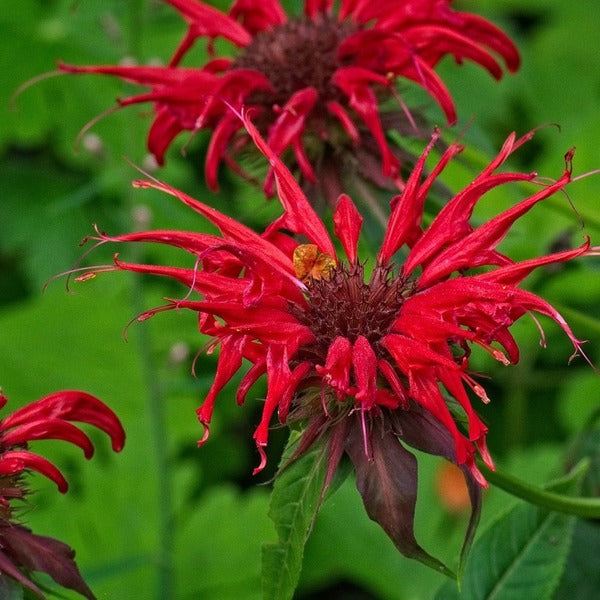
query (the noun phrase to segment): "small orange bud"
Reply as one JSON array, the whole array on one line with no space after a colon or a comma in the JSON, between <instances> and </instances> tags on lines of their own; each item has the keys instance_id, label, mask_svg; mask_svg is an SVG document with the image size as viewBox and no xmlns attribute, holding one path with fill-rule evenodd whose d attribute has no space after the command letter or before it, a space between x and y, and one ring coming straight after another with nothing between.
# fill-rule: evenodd
<instances>
[{"instance_id":1,"label":"small orange bud","mask_svg":"<svg viewBox=\"0 0 600 600\"><path fill-rule=\"evenodd\" d=\"M455 465L449 462L445 462L437 469L435 480L435 486L437 494L442 504L448 512L454 515L458 515L468 511L470 508L470 501L468 489L462 471Z\"/></svg>"}]
</instances>

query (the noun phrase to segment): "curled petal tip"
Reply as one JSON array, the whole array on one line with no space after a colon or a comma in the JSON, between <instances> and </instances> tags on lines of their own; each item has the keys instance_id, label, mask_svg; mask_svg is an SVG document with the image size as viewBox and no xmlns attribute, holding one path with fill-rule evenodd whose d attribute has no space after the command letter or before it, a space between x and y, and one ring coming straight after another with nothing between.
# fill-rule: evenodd
<instances>
[{"instance_id":1,"label":"curled petal tip","mask_svg":"<svg viewBox=\"0 0 600 600\"><path fill-rule=\"evenodd\" d=\"M124 437L118 439L114 438L111 441L111 446L114 452L120 452L123 450L125 443L125 436L122 436Z\"/></svg>"},{"instance_id":2,"label":"curled petal tip","mask_svg":"<svg viewBox=\"0 0 600 600\"><path fill-rule=\"evenodd\" d=\"M261 458L260 463L257 467L253 469L253 475L255 475L262 471L265 467L267 462L267 457L264 448L265 444L257 443L257 449L259 453Z\"/></svg>"},{"instance_id":3,"label":"curled petal tip","mask_svg":"<svg viewBox=\"0 0 600 600\"><path fill-rule=\"evenodd\" d=\"M200 421L204 431L203 430L203 435L201 439L197 441L197 446L200 447L206 443L210 435L210 429L207 423L202 421Z\"/></svg>"}]
</instances>

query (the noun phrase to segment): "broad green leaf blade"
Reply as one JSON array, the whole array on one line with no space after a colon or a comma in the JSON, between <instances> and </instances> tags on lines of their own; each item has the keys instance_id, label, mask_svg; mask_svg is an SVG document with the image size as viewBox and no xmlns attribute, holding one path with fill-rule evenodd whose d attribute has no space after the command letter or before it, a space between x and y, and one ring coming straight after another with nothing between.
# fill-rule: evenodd
<instances>
[{"instance_id":1,"label":"broad green leaf blade","mask_svg":"<svg viewBox=\"0 0 600 600\"><path fill-rule=\"evenodd\" d=\"M264 600L283 600L292 598L300 576L304 547L318 508L327 468L327 453L322 445L317 443L305 454L301 456L280 472L275 482L270 505L269 515L275 524L279 542L264 544L262 551L262 580ZM298 434L292 433L281 463L285 465L298 439Z\"/></svg>"},{"instance_id":2,"label":"broad green leaf blade","mask_svg":"<svg viewBox=\"0 0 600 600\"><path fill-rule=\"evenodd\" d=\"M521 600L526 597L538 600L550 599L560 580L569 550L575 521L575 517L542 509L526 503L520 503L492 524L474 545L464 574L461 591L454 585L444 585L438 592L435 600L452 600L458 598L467 598L471 600ZM586 470L580 467L568 478L547 487L558 492L575 492Z\"/></svg>"},{"instance_id":3,"label":"broad green leaf blade","mask_svg":"<svg viewBox=\"0 0 600 600\"><path fill-rule=\"evenodd\" d=\"M593 598L597 596L600 589L600 569L598 569L597 557L600 556L600 523L588 520L578 519L575 525L572 546L560 585L554 597L557 600L568 598Z\"/></svg>"}]
</instances>

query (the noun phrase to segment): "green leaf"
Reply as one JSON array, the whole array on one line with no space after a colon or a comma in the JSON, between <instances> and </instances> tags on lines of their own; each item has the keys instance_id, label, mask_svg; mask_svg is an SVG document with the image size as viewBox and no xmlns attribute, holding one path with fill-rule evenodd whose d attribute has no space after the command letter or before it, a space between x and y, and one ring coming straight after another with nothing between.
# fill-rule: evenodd
<instances>
[{"instance_id":1,"label":"green leaf","mask_svg":"<svg viewBox=\"0 0 600 600\"><path fill-rule=\"evenodd\" d=\"M592 598L596 597L600 588L600 572L595 557L600 556L600 523L578 519L576 523L571 550L560 585L553 597L557 600L572 598Z\"/></svg>"},{"instance_id":2,"label":"green leaf","mask_svg":"<svg viewBox=\"0 0 600 600\"><path fill-rule=\"evenodd\" d=\"M262 579L264 600L282 600L291 598L298 582L301 570L304 547L319 505L327 468L327 453L322 445L316 443L311 450L301 456L280 472L275 482L270 504L269 515L275 524L279 542L264 544L262 551ZM292 433L281 463L285 465L298 440L299 434Z\"/></svg>"},{"instance_id":3,"label":"green leaf","mask_svg":"<svg viewBox=\"0 0 600 600\"><path fill-rule=\"evenodd\" d=\"M181 599L214 598L220 600L261 600L260 579L261 575L260 552L261 541L272 537L274 533L272 524L267 517L268 494L265 488L252 489L241 492L230 485L211 486L202 498L185 504L178 515L175 545L175 571L177 584L174 597ZM210 543L202 543L202 539L209 539Z\"/></svg>"},{"instance_id":4,"label":"green leaf","mask_svg":"<svg viewBox=\"0 0 600 600\"><path fill-rule=\"evenodd\" d=\"M10 577L0 574L0 598L7 600L23 600L23 587Z\"/></svg>"},{"instance_id":5,"label":"green leaf","mask_svg":"<svg viewBox=\"0 0 600 600\"><path fill-rule=\"evenodd\" d=\"M465 572L461 591L454 585L444 585L438 592L435 600L451 600L457 598L467 598L471 600L519 600L523 598L550 599L558 584L564 568L572 537L575 517L548 511L526 503L520 503L494 522L481 536L474 546ZM570 475L548 486L552 491L576 493L588 464L581 464Z\"/></svg>"}]
</instances>

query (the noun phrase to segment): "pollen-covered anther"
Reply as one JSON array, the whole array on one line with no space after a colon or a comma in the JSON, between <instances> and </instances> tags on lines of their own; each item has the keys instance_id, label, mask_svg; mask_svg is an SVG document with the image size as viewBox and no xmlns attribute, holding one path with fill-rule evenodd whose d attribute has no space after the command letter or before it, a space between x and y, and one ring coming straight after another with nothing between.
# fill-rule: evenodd
<instances>
[{"instance_id":1,"label":"pollen-covered anther","mask_svg":"<svg viewBox=\"0 0 600 600\"><path fill-rule=\"evenodd\" d=\"M486 404L490 403L490 399L487 394L484 388L478 384L474 384L473 383L472 388L476 395Z\"/></svg>"},{"instance_id":2,"label":"pollen-covered anther","mask_svg":"<svg viewBox=\"0 0 600 600\"><path fill-rule=\"evenodd\" d=\"M502 351L495 349L493 349L491 353L493 357L504 365L508 367L511 363L511 362L508 358Z\"/></svg>"},{"instance_id":3,"label":"pollen-covered anther","mask_svg":"<svg viewBox=\"0 0 600 600\"><path fill-rule=\"evenodd\" d=\"M294 270L297 276L304 284L311 280L318 279L330 280L333 272L337 265L335 259L329 254L320 252L315 244L301 244L294 250L293 259Z\"/></svg>"}]
</instances>

